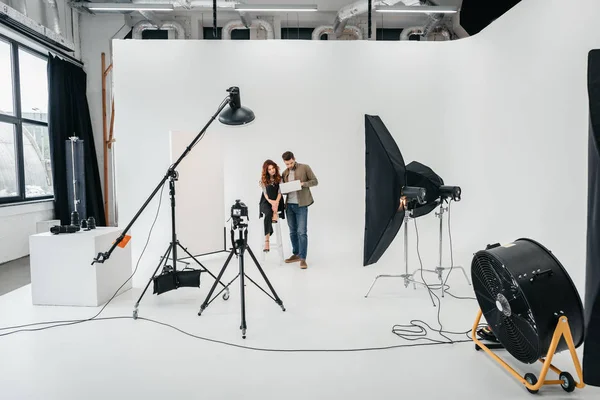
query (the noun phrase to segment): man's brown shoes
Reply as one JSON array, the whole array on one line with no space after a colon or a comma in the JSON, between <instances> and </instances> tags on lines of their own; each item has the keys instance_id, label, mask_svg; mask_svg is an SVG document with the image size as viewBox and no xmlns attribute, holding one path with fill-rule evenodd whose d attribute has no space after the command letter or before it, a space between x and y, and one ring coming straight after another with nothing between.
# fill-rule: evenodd
<instances>
[{"instance_id":1,"label":"man's brown shoes","mask_svg":"<svg viewBox=\"0 0 600 400\"><path fill-rule=\"evenodd\" d=\"M307 268L307 264L305 260L300 258L298 255L293 255L284 261L287 263L300 262L300 267L301 269L305 269Z\"/></svg>"},{"instance_id":2,"label":"man's brown shoes","mask_svg":"<svg viewBox=\"0 0 600 400\"><path fill-rule=\"evenodd\" d=\"M291 263L295 262L300 261L300 257L297 255L293 255L284 261L286 262L284 263Z\"/></svg>"}]
</instances>

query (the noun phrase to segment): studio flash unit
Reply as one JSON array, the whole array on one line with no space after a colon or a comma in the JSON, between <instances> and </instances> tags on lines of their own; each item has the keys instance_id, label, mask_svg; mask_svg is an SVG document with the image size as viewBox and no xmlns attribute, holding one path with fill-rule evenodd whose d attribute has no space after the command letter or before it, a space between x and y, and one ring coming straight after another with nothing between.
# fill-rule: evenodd
<instances>
[{"instance_id":1,"label":"studio flash unit","mask_svg":"<svg viewBox=\"0 0 600 400\"><path fill-rule=\"evenodd\" d=\"M461 188L457 186L440 186L439 189L440 197L443 199L451 199L454 201L460 201L461 199Z\"/></svg>"}]
</instances>

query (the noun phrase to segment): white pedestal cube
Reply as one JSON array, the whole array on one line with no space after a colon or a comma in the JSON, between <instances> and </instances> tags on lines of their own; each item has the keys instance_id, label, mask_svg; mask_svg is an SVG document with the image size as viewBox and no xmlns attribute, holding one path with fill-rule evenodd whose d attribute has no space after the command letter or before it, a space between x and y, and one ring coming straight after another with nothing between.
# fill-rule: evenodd
<instances>
[{"instance_id":1,"label":"white pedestal cube","mask_svg":"<svg viewBox=\"0 0 600 400\"><path fill-rule=\"evenodd\" d=\"M98 253L107 251L122 232L122 229L113 227L97 227L96 229L71 233L52 234L48 232L29 236L32 301L34 305L98 306L107 302L117 290L132 274L130 243L124 248L116 247L108 260L103 263L90 264ZM119 292L119 294L131 288L131 279Z\"/></svg>"}]
</instances>

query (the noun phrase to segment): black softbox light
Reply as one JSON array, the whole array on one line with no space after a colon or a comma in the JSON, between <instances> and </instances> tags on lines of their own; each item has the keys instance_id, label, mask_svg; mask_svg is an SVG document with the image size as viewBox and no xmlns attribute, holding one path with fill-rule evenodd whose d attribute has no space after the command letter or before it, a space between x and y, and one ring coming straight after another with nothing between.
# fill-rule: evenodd
<instances>
[{"instance_id":1,"label":"black softbox light","mask_svg":"<svg viewBox=\"0 0 600 400\"><path fill-rule=\"evenodd\" d=\"M365 155L366 187L365 231L364 236L364 266L376 263L386 250L394 239L402 224L405 216L405 210L399 210L402 189L406 184L406 173L405 162L395 141L379 116L365 115L365 133L366 151Z\"/></svg>"},{"instance_id":2,"label":"black softbox light","mask_svg":"<svg viewBox=\"0 0 600 400\"><path fill-rule=\"evenodd\" d=\"M588 211L586 279L585 302L586 334L583 357L583 375L585 384L593 386L600 386L600 50L594 50L589 53L588 64L588 84L590 120L588 148Z\"/></svg>"},{"instance_id":3,"label":"black softbox light","mask_svg":"<svg viewBox=\"0 0 600 400\"><path fill-rule=\"evenodd\" d=\"M426 189L426 194L425 203L416 205L413 210L412 217L416 218L427 214L434 210L439 205L440 193L440 187L444 185L444 180L429 167L422 164L416 161L413 161L406 166L406 184L409 186L422 187Z\"/></svg>"}]
</instances>

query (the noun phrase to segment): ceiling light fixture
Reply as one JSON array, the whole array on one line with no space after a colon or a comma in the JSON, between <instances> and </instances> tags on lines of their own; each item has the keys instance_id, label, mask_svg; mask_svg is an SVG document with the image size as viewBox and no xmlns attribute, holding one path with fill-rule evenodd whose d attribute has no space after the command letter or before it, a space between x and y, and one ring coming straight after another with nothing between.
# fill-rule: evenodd
<instances>
[{"instance_id":1,"label":"ceiling light fixture","mask_svg":"<svg viewBox=\"0 0 600 400\"><path fill-rule=\"evenodd\" d=\"M252 12L314 12L318 11L317 5L263 5L235 4L235 11Z\"/></svg>"},{"instance_id":2,"label":"ceiling light fixture","mask_svg":"<svg viewBox=\"0 0 600 400\"><path fill-rule=\"evenodd\" d=\"M376 12L385 13L408 13L431 14L452 14L458 12L458 8L450 6L376 6L375 9Z\"/></svg>"},{"instance_id":3,"label":"ceiling light fixture","mask_svg":"<svg viewBox=\"0 0 600 400\"><path fill-rule=\"evenodd\" d=\"M174 9L173 4L142 4L120 3L87 3L84 7L91 11L173 11Z\"/></svg>"}]
</instances>

